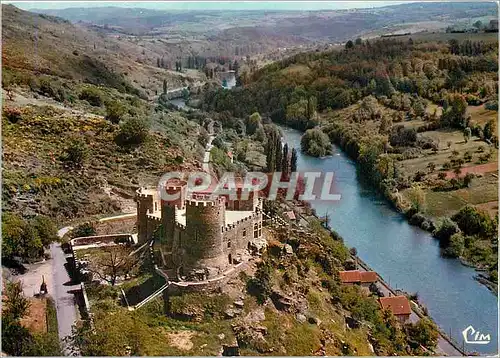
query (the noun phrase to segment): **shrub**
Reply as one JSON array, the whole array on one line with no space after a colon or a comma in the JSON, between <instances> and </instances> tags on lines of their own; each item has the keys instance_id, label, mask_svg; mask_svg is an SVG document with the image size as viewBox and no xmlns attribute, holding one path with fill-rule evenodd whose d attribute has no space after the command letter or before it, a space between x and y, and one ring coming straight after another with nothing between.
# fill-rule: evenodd
<instances>
[{"instance_id":1,"label":"shrub","mask_svg":"<svg viewBox=\"0 0 500 358\"><path fill-rule=\"evenodd\" d=\"M49 230L45 230L40 227L40 233L36 227L19 216L11 213L4 213L2 216L2 258L7 259L11 259L17 256L23 259L35 259L41 257L43 254L44 243L49 244L52 238ZM39 235L43 235L43 241L41 236Z\"/></svg>"},{"instance_id":2,"label":"shrub","mask_svg":"<svg viewBox=\"0 0 500 358\"><path fill-rule=\"evenodd\" d=\"M81 237L93 236L97 235L97 231L96 224L95 222L86 222L84 223L79 225L71 231L71 236L72 238Z\"/></svg>"},{"instance_id":3,"label":"shrub","mask_svg":"<svg viewBox=\"0 0 500 358\"><path fill-rule=\"evenodd\" d=\"M459 228L467 235L478 235L485 238L491 238L495 236L496 230L496 224L486 212L479 210L474 207L468 205L463 207L459 212L452 217L452 220L456 222Z\"/></svg>"},{"instance_id":4,"label":"shrub","mask_svg":"<svg viewBox=\"0 0 500 358\"><path fill-rule=\"evenodd\" d=\"M81 167L86 159L88 152L87 146L84 140L78 137L70 139L70 142L67 147L63 155L62 160L66 162L71 166L76 167Z\"/></svg>"},{"instance_id":5,"label":"shrub","mask_svg":"<svg viewBox=\"0 0 500 358\"><path fill-rule=\"evenodd\" d=\"M412 146L416 144L417 138L417 131L413 128L406 128L402 125L398 125L393 128L389 137L390 144L393 146Z\"/></svg>"},{"instance_id":6,"label":"shrub","mask_svg":"<svg viewBox=\"0 0 500 358\"><path fill-rule=\"evenodd\" d=\"M417 213L412 216L411 217L409 221L410 224L413 225L417 226L421 226L422 224L426 219L423 214L417 212Z\"/></svg>"},{"instance_id":7,"label":"shrub","mask_svg":"<svg viewBox=\"0 0 500 358\"><path fill-rule=\"evenodd\" d=\"M246 128L246 132L250 135L251 135L255 134L258 128L263 126L262 125L262 119L259 113L255 112L248 118Z\"/></svg>"},{"instance_id":8,"label":"shrub","mask_svg":"<svg viewBox=\"0 0 500 358\"><path fill-rule=\"evenodd\" d=\"M81 100L85 100L90 104L93 106L98 107L102 106L103 102L101 92L98 90L94 88L86 88L80 93L79 98Z\"/></svg>"},{"instance_id":9,"label":"shrub","mask_svg":"<svg viewBox=\"0 0 500 358\"><path fill-rule=\"evenodd\" d=\"M227 147L221 135L218 135L218 136L214 138L212 142L213 146L214 146L226 152L227 151Z\"/></svg>"},{"instance_id":10,"label":"shrub","mask_svg":"<svg viewBox=\"0 0 500 358\"><path fill-rule=\"evenodd\" d=\"M472 154L468 151L467 150L464 154L464 156L463 156L465 161L467 162L471 162L472 158Z\"/></svg>"},{"instance_id":11,"label":"shrub","mask_svg":"<svg viewBox=\"0 0 500 358\"><path fill-rule=\"evenodd\" d=\"M55 241L58 240L57 228L54 222L48 217L39 215L32 219L30 223L33 227L37 233L39 238L41 239L43 245L46 246Z\"/></svg>"},{"instance_id":12,"label":"shrub","mask_svg":"<svg viewBox=\"0 0 500 358\"><path fill-rule=\"evenodd\" d=\"M446 218L442 221L442 222L440 226L434 233L434 237L438 239L440 242L440 246L443 247L447 247L449 243L450 237L459 232L460 230L456 223L451 220L452 219Z\"/></svg>"},{"instance_id":13,"label":"shrub","mask_svg":"<svg viewBox=\"0 0 500 358\"><path fill-rule=\"evenodd\" d=\"M132 117L127 120L121 124L119 133L117 139L118 144L125 145L138 145L143 143L147 139L149 132L149 122L146 120L142 120L136 117Z\"/></svg>"},{"instance_id":14,"label":"shrub","mask_svg":"<svg viewBox=\"0 0 500 358\"><path fill-rule=\"evenodd\" d=\"M123 118L123 117L126 113L126 109L124 105L117 101L111 101L106 103L106 119L115 124L118 124Z\"/></svg>"},{"instance_id":15,"label":"shrub","mask_svg":"<svg viewBox=\"0 0 500 358\"><path fill-rule=\"evenodd\" d=\"M498 111L498 100L493 100L488 102L484 105L485 109L490 110Z\"/></svg>"},{"instance_id":16,"label":"shrub","mask_svg":"<svg viewBox=\"0 0 500 358\"><path fill-rule=\"evenodd\" d=\"M256 297L259 303L264 303L270 295L271 291L271 277L272 267L269 263L265 262L261 262L259 265L255 274L255 277L248 279L247 284L247 289L248 293Z\"/></svg>"},{"instance_id":17,"label":"shrub","mask_svg":"<svg viewBox=\"0 0 500 358\"><path fill-rule=\"evenodd\" d=\"M22 119L22 113L19 109L15 108L6 108L4 109L4 113L5 119L6 117L8 121L15 124L16 123L20 120Z\"/></svg>"},{"instance_id":18,"label":"shrub","mask_svg":"<svg viewBox=\"0 0 500 358\"><path fill-rule=\"evenodd\" d=\"M449 245L443 251L443 255L447 257L449 257L456 258L461 256L465 247L464 243L465 241L462 233L457 233L453 235L452 235L449 240Z\"/></svg>"},{"instance_id":19,"label":"shrub","mask_svg":"<svg viewBox=\"0 0 500 358\"><path fill-rule=\"evenodd\" d=\"M408 337L410 341L415 342L417 346L421 345L428 348L435 348L437 344L439 336L437 326L430 320L426 318L422 318L416 324L410 323L405 326Z\"/></svg>"}]
</instances>

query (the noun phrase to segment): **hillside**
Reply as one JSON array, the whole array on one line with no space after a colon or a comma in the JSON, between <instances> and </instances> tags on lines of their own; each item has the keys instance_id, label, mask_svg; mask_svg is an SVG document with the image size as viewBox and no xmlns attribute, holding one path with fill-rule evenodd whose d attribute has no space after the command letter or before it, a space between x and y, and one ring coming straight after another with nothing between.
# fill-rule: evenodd
<instances>
[{"instance_id":1,"label":"hillside","mask_svg":"<svg viewBox=\"0 0 500 358\"><path fill-rule=\"evenodd\" d=\"M139 95L145 97L155 95L155 90L161 91L163 79L167 79L171 85L178 87L193 80L185 75L155 67L156 59L164 55L161 48L145 48L131 41L109 37L63 19L45 15L36 14L21 10L11 5L2 5L3 50L2 55L3 69L8 73L12 71L25 75L50 75L73 81L78 81L115 88L121 92Z\"/></svg>"},{"instance_id":2,"label":"hillside","mask_svg":"<svg viewBox=\"0 0 500 358\"><path fill-rule=\"evenodd\" d=\"M440 24L439 28L444 28L451 24L464 21L473 23L477 19L496 18L497 8L493 3L470 3L414 3L369 9L306 11L224 11L220 10L200 11L165 10L118 8L73 8L53 10L33 10L42 13L59 16L74 22L83 22L103 27L114 32L141 35L153 34L171 37L183 34L188 36L201 35L217 36L223 30L245 27L253 28L279 37L295 36L304 43L309 41L338 42L376 30L385 30L386 34L394 26L409 27L419 23L431 23ZM233 40L233 45L238 45L237 40Z\"/></svg>"},{"instance_id":3,"label":"hillside","mask_svg":"<svg viewBox=\"0 0 500 358\"><path fill-rule=\"evenodd\" d=\"M44 215L61 222L93 215L134 210L133 192L140 185L153 185L164 172L173 168L195 168L203 150L203 140L196 135L205 133L199 124L189 120L179 113L169 111L160 106L156 108L146 100L146 94L155 96L165 77L174 83L182 84L182 76L138 62L136 57L142 50L138 46L103 37L96 33L58 18L34 14L6 5L3 9L3 102L2 125L3 151L3 199L5 209L28 218L38 215Z\"/></svg>"}]
</instances>

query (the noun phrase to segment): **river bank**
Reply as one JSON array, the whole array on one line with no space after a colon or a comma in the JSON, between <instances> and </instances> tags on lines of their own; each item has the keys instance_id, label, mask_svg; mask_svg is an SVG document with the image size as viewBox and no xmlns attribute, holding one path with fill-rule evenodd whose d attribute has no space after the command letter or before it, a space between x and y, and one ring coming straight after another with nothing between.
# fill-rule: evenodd
<instances>
[{"instance_id":1,"label":"river bank","mask_svg":"<svg viewBox=\"0 0 500 358\"><path fill-rule=\"evenodd\" d=\"M452 215L458 212L467 203L463 203L452 212L438 217L432 214L436 207L446 206L443 201L453 202L452 198L442 197L435 193L425 185L419 190L414 189L414 185L420 189L422 185L419 179L414 179L406 174L408 169L406 162L393 158L393 154L387 154L385 149L380 149L376 143L382 145L381 136L374 135L374 139L367 144L366 139L367 133L361 134L357 132L361 130L358 124L350 125L343 121L334 120L333 122L324 121L321 127L329 137L332 144L342 149L343 153L356 163L356 169L359 175L359 180L379 193L394 210L401 214L410 225L415 226L433 235L440 226L445 217L451 219ZM479 272L488 271L488 275L484 275L479 282L485 284L493 293L498 294L496 283L489 278L497 276L493 268L485 270L488 266L493 267L492 260L486 255L478 257L474 257L478 251L475 245L464 247L460 256L454 253L450 256L447 247L447 241L442 241L442 250L446 250L446 255L450 258L456 258L461 263L468 261L466 265L474 268ZM404 177L402 190L396 183L400 181ZM301 128L293 128L301 132ZM421 196L415 200L413 196ZM418 194L412 194L415 190Z\"/></svg>"},{"instance_id":2,"label":"river bank","mask_svg":"<svg viewBox=\"0 0 500 358\"><path fill-rule=\"evenodd\" d=\"M429 314L438 325L454 339L458 341L462 340L462 330L470 325L496 336L497 330L497 301L487 288L474 279L474 270L463 265L458 260L441 257L438 242L429 233L409 224L406 218L399 212L378 192L359 179L355 162L334 146L334 155L323 159L306 156L299 152L297 166L300 171L335 172L335 193L339 193L343 196L339 202L328 202L314 201L310 203L320 217L328 212L331 226L345 239L346 244L357 249L358 255L394 286L409 292L418 292L419 300L428 308ZM301 132L287 127L281 127L285 141L291 147L300 148ZM481 354L496 352L496 346L491 343L487 346L476 347L472 346L465 348L478 349Z\"/></svg>"}]
</instances>

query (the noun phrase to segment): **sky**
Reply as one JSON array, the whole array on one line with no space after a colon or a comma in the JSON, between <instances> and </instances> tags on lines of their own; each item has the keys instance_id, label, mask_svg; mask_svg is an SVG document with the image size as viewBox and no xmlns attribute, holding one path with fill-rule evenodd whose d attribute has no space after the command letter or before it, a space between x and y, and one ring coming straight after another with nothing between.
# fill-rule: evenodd
<instances>
[{"instance_id":1,"label":"sky","mask_svg":"<svg viewBox=\"0 0 500 358\"><path fill-rule=\"evenodd\" d=\"M321 10L326 9L330 10L377 7L407 3L412 1L282 1L276 1L272 2L266 1L195 1L163 1L159 2L145 1L91 1L1 1L4 3L10 3L22 9L61 9L73 7L91 7L112 6L169 10Z\"/></svg>"}]
</instances>

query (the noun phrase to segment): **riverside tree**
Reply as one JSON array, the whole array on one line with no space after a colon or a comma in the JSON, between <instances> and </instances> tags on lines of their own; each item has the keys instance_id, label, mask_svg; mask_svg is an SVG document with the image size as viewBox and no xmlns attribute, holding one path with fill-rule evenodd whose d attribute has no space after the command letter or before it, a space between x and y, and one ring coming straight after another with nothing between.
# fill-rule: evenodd
<instances>
[{"instance_id":1,"label":"riverside tree","mask_svg":"<svg viewBox=\"0 0 500 358\"><path fill-rule=\"evenodd\" d=\"M332 153L332 146L328 136L321 129L315 128L307 130L305 134L301 137L301 148L303 152L309 155L316 157L322 157L328 155Z\"/></svg>"}]
</instances>

